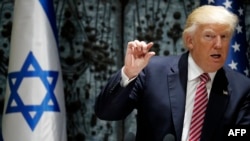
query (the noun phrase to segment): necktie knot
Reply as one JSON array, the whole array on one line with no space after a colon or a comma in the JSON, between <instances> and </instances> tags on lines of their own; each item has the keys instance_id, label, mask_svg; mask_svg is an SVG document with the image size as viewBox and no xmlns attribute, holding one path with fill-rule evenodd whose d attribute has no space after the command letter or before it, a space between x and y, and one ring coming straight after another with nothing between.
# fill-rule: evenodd
<instances>
[{"instance_id":1,"label":"necktie knot","mask_svg":"<svg viewBox=\"0 0 250 141\"><path fill-rule=\"evenodd\" d=\"M210 79L209 75L207 74L209 73L204 73L199 76L200 80L200 81L204 82L208 82Z\"/></svg>"}]
</instances>

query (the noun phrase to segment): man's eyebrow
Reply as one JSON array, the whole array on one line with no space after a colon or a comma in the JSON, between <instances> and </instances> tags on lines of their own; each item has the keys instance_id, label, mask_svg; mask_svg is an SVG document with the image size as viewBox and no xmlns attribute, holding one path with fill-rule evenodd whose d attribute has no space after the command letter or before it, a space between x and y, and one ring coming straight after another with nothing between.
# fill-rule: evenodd
<instances>
[{"instance_id":1,"label":"man's eyebrow","mask_svg":"<svg viewBox=\"0 0 250 141\"><path fill-rule=\"evenodd\" d=\"M204 34L209 33L215 33L215 31L211 30L205 30L201 33L206 33Z\"/></svg>"},{"instance_id":2,"label":"man's eyebrow","mask_svg":"<svg viewBox=\"0 0 250 141\"><path fill-rule=\"evenodd\" d=\"M204 28L203 33L211 32L209 33L213 32L211 33L218 33L211 29L205 29ZM223 34L229 34L230 32L230 30L226 30L221 32Z\"/></svg>"}]
</instances>

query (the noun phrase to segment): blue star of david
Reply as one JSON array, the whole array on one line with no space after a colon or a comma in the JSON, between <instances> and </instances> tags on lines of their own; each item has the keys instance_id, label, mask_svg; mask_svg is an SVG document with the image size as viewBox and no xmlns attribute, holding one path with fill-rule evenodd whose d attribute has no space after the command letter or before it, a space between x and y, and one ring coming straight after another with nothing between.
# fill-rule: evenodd
<instances>
[{"instance_id":1,"label":"blue star of david","mask_svg":"<svg viewBox=\"0 0 250 141\"><path fill-rule=\"evenodd\" d=\"M26 121L31 129L32 130L34 130L39 121L42 116L43 112L49 111L56 112L60 112L60 111L57 100L53 91L56 85L58 76L58 71L43 71L38 62L34 56L32 52L30 52L27 57L20 71L18 72L12 72L8 74L8 80L10 88L10 96L7 104L6 113L17 113L21 112ZM45 96L40 105L25 105L22 100L18 93L18 89L23 79L27 78L31 78L34 77L38 77L46 88L46 92ZM32 116L29 114L32 112L36 113ZM31 70L28 69L31 67L35 68ZM52 81L49 81L48 78L52 78ZM38 93L34 93L31 95L35 95ZM17 103L13 106L13 102ZM37 89L35 88L28 88L31 89Z\"/></svg>"}]
</instances>

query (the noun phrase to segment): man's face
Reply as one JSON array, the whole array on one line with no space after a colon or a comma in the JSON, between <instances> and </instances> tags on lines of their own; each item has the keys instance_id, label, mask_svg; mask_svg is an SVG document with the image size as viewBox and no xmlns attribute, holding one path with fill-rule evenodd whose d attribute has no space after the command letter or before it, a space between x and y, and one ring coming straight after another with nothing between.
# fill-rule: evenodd
<instances>
[{"instance_id":1,"label":"man's face","mask_svg":"<svg viewBox=\"0 0 250 141\"><path fill-rule=\"evenodd\" d=\"M229 29L229 25L213 24L206 24L202 25L198 25L196 30L193 35L187 36L186 40L188 44L187 45L192 56L197 65L206 72L214 72L221 68L224 64L226 60L231 37L231 33Z\"/></svg>"}]
</instances>

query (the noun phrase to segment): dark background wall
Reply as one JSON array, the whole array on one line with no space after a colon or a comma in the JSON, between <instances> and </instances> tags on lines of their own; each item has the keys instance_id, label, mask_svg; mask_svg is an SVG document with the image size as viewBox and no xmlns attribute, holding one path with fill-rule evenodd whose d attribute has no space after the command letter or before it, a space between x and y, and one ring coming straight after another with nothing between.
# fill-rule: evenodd
<instances>
[{"instance_id":1,"label":"dark background wall","mask_svg":"<svg viewBox=\"0 0 250 141\"><path fill-rule=\"evenodd\" d=\"M59 33L59 51L63 75L67 114L67 125L68 141L122 141L124 137L130 132L134 132L136 128L135 123L135 111L124 121L109 122L100 120L95 116L93 108L95 102L95 98L110 75L119 69L123 64L124 53L127 42L136 39L148 41L154 41L154 49L158 55L179 54L186 50L182 46L181 36L186 17L194 8L199 6L199 0L54 0L55 9ZM12 23L14 0L0 0L0 116L1 118L3 108L9 55L10 39ZM246 16L246 28L248 47L250 44L250 4L249 0L243 0ZM249 48L247 54L250 54Z\"/></svg>"}]
</instances>

